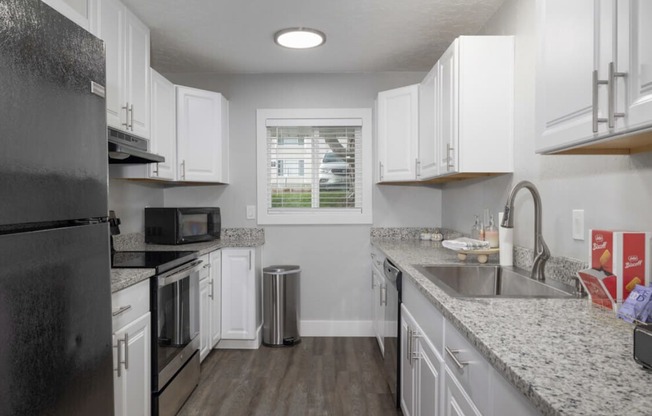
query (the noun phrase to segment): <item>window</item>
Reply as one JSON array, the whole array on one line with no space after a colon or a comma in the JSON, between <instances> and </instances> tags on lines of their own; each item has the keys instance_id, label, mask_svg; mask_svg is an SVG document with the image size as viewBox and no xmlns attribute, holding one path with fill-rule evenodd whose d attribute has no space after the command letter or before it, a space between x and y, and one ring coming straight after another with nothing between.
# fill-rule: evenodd
<instances>
[{"instance_id":1,"label":"window","mask_svg":"<svg viewBox=\"0 0 652 416\"><path fill-rule=\"evenodd\" d=\"M257 153L258 175L258 224L336 224L371 223L371 109L259 109L257 113L258 121Z\"/></svg>"}]
</instances>

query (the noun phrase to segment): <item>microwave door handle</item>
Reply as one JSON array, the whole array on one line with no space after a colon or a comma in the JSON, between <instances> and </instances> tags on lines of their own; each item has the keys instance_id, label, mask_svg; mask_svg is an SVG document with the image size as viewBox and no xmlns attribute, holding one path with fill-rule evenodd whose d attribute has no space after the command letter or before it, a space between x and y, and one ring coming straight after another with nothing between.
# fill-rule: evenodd
<instances>
[{"instance_id":1,"label":"microwave door handle","mask_svg":"<svg viewBox=\"0 0 652 416\"><path fill-rule=\"evenodd\" d=\"M197 260L192 262L189 266L180 270L167 275L163 275L159 276L159 287L162 287L183 279L200 270L201 260Z\"/></svg>"}]
</instances>

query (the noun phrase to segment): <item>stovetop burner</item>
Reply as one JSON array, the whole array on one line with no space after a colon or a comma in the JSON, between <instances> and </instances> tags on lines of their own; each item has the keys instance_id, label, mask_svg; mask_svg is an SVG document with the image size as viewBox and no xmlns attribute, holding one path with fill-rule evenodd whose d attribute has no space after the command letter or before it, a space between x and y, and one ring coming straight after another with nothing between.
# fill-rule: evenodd
<instances>
[{"instance_id":1,"label":"stovetop burner","mask_svg":"<svg viewBox=\"0 0 652 416\"><path fill-rule=\"evenodd\" d=\"M163 273L188 262L198 257L198 253L194 251L135 251L131 252L116 252L112 253L112 268L151 268L156 269L157 274Z\"/></svg>"}]
</instances>

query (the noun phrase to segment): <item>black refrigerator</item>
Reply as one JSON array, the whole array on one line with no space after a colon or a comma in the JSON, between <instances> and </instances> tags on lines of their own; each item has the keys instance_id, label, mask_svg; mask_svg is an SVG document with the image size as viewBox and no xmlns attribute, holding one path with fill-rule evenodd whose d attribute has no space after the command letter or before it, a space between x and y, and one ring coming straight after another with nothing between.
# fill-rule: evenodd
<instances>
[{"instance_id":1,"label":"black refrigerator","mask_svg":"<svg viewBox=\"0 0 652 416\"><path fill-rule=\"evenodd\" d=\"M102 42L38 0L0 0L0 415L113 415L113 386L109 233L107 221L107 135L104 94L105 74L104 46Z\"/></svg>"}]
</instances>

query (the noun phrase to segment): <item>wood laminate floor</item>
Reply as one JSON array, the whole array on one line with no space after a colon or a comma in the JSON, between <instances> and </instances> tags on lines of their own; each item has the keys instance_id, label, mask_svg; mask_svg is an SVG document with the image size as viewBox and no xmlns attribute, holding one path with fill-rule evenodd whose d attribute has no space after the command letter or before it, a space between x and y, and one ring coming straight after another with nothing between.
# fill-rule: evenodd
<instances>
[{"instance_id":1,"label":"wood laminate floor","mask_svg":"<svg viewBox=\"0 0 652 416\"><path fill-rule=\"evenodd\" d=\"M367 416L402 415L395 409L392 397L383 375L383 364L375 338L303 338L301 343L291 348L271 348L262 346L257 350L213 350L202 364L199 385L180 411L179 416L212 415L220 416L257 415L273 416L296 415L363 415Z\"/></svg>"}]
</instances>

